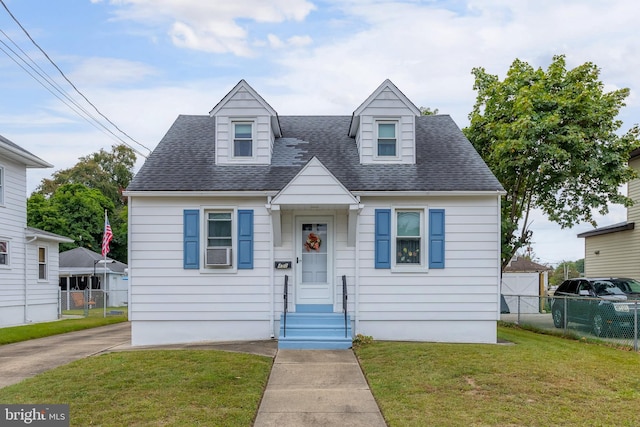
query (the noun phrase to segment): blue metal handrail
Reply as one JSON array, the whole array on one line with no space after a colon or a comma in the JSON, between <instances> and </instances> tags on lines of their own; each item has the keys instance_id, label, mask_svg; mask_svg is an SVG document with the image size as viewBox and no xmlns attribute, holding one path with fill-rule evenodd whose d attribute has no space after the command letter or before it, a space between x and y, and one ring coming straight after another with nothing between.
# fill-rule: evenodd
<instances>
[{"instance_id":1,"label":"blue metal handrail","mask_svg":"<svg viewBox=\"0 0 640 427\"><path fill-rule=\"evenodd\" d=\"M285 278L284 285L284 296L283 294L284 301L283 330L283 337L286 337L286 323L288 307L288 274L283 277Z\"/></svg>"},{"instance_id":2,"label":"blue metal handrail","mask_svg":"<svg viewBox=\"0 0 640 427\"><path fill-rule=\"evenodd\" d=\"M343 305L344 318L345 330L345 338L347 338L348 334L347 313L347 301L348 297L347 294L347 290L346 275L343 275L342 277Z\"/></svg>"}]
</instances>

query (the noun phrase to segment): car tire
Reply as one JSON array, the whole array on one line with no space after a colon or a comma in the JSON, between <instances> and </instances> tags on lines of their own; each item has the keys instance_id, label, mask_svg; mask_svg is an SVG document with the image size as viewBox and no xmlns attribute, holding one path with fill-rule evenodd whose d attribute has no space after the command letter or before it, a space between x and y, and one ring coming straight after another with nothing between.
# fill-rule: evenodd
<instances>
[{"instance_id":1,"label":"car tire","mask_svg":"<svg viewBox=\"0 0 640 427\"><path fill-rule=\"evenodd\" d=\"M561 309L556 307L552 309L552 315L554 326L557 328L563 328L564 326L564 322L563 313Z\"/></svg>"},{"instance_id":2,"label":"car tire","mask_svg":"<svg viewBox=\"0 0 640 427\"><path fill-rule=\"evenodd\" d=\"M592 322L592 328L594 335L598 337L602 337L604 335L605 327L605 322L601 314L600 313L596 313L593 317Z\"/></svg>"}]
</instances>

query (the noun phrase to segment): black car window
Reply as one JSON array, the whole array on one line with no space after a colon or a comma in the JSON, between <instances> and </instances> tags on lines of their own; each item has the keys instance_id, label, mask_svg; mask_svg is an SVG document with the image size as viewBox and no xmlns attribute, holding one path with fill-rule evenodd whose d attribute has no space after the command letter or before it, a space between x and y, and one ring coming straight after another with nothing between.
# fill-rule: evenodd
<instances>
[{"instance_id":1,"label":"black car window","mask_svg":"<svg viewBox=\"0 0 640 427\"><path fill-rule=\"evenodd\" d=\"M564 282L558 287L557 292L576 293L577 293L577 289L578 281L574 280L568 280Z\"/></svg>"},{"instance_id":2,"label":"black car window","mask_svg":"<svg viewBox=\"0 0 640 427\"><path fill-rule=\"evenodd\" d=\"M587 290L590 294L593 293L593 287L590 282L583 280L581 280L578 289L578 294L583 290Z\"/></svg>"}]
</instances>

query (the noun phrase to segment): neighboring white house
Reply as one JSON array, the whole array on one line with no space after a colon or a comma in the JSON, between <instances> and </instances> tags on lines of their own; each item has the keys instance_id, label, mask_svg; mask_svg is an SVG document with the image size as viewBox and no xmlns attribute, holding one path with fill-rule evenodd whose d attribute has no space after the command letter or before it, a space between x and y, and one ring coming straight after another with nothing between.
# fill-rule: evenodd
<instances>
[{"instance_id":1,"label":"neighboring white house","mask_svg":"<svg viewBox=\"0 0 640 427\"><path fill-rule=\"evenodd\" d=\"M509 263L504 270L502 278L502 293L511 313L539 313L544 307L545 300L539 297L545 296L548 289L548 275L552 268L536 263L524 257L515 256Z\"/></svg>"},{"instance_id":2,"label":"neighboring white house","mask_svg":"<svg viewBox=\"0 0 640 427\"><path fill-rule=\"evenodd\" d=\"M98 290L107 292L107 307L121 307L127 305L128 299L128 288L127 265L108 257L104 258L100 254L83 247L78 247L73 249L60 253L60 289L65 292L62 303L64 307L73 308L73 302L66 291L83 290L93 283L92 288ZM100 302L97 307L103 307Z\"/></svg>"},{"instance_id":3,"label":"neighboring white house","mask_svg":"<svg viewBox=\"0 0 640 427\"><path fill-rule=\"evenodd\" d=\"M129 197L129 309L133 345L222 340L278 339L280 348L348 348L355 333L383 340L496 343L496 323L500 315L500 198L505 191L449 115L422 116L419 109L389 80L384 81L352 114L341 116L281 116L243 79L205 116L179 116L124 193Z\"/></svg>"},{"instance_id":4,"label":"neighboring white house","mask_svg":"<svg viewBox=\"0 0 640 427\"><path fill-rule=\"evenodd\" d=\"M26 168L47 168L53 166L0 135L0 326L18 325L33 322L56 320L59 312L58 301L58 244L74 240L65 237L33 228L27 227L26 190Z\"/></svg>"}]
</instances>

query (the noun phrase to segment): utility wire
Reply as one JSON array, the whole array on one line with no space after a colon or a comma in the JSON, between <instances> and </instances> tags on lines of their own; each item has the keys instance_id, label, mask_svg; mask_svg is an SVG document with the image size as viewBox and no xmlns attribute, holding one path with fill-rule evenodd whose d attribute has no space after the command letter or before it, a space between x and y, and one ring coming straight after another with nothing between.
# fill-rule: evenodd
<instances>
[{"instance_id":1,"label":"utility wire","mask_svg":"<svg viewBox=\"0 0 640 427\"><path fill-rule=\"evenodd\" d=\"M31 36L28 32L11 12L3 0L0 0L0 2L6 11L13 20L20 28L30 40L54 67L73 89L104 119L116 129L132 141L150 152L153 151L136 140L124 131L121 129L106 116L84 95L49 56ZM140 153L139 152L142 157L148 157ZM121 141L127 145L125 142L118 138ZM3 50L6 54L8 53Z\"/></svg>"},{"instance_id":2,"label":"utility wire","mask_svg":"<svg viewBox=\"0 0 640 427\"><path fill-rule=\"evenodd\" d=\"M103 125L94 117L72 100L70 101L75 105L70 105L67 101L54 92L26 68L13 57L4 49L0 46L0 50L4 53L15 63L46 90L50 92L54 96L89 124L98 130L104 132L105 130L113 136L111 136L117 143L122 143L128 146L135 152L141 156L147 158L144 154L132 147L110 130ZM86 115L81 114L76 108L81 109ZM6 46L5 41L0 41L2 45ZM85 116L89 116L92 120L90 120ZM104 129L100 129L101 126Z\"/></svg>"}]
</instances>

